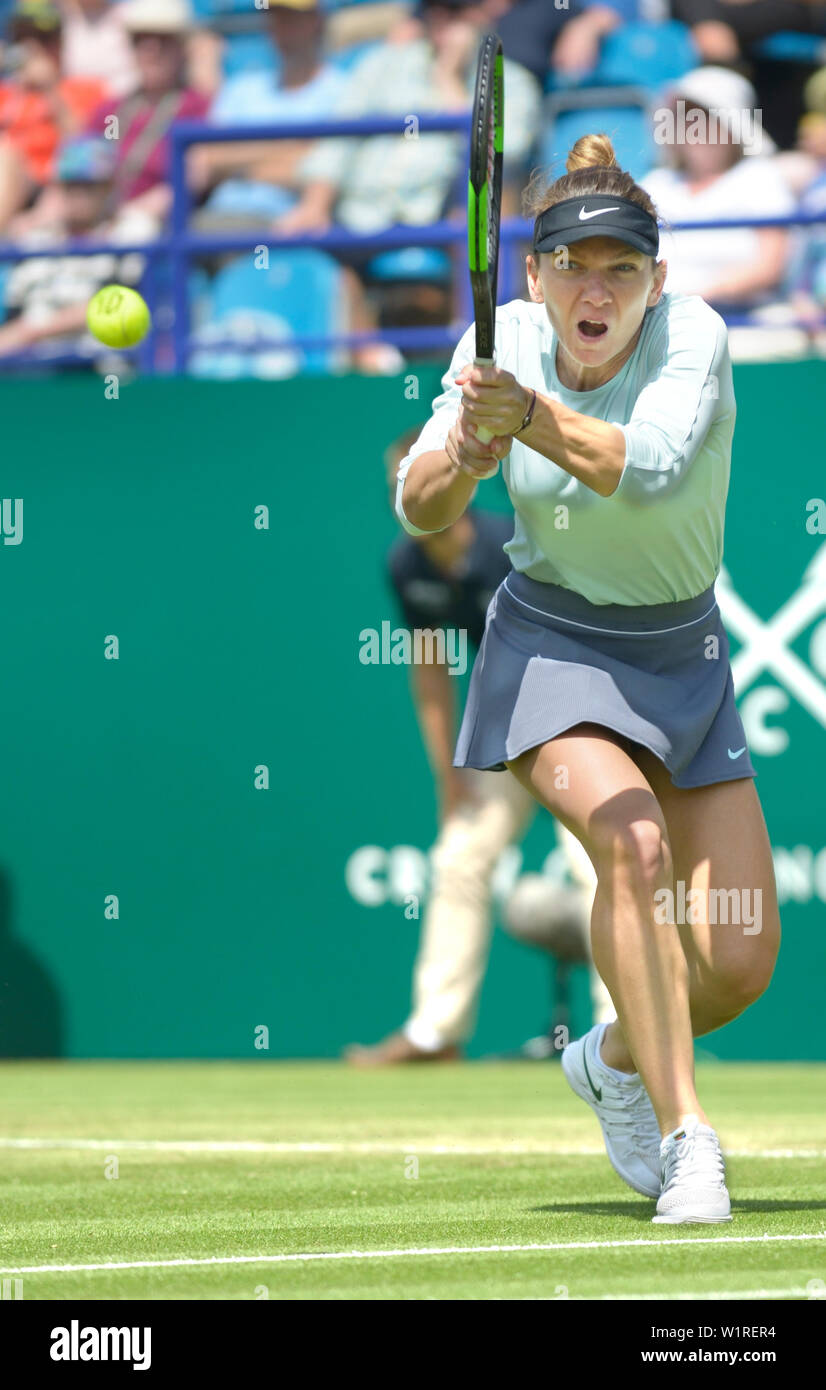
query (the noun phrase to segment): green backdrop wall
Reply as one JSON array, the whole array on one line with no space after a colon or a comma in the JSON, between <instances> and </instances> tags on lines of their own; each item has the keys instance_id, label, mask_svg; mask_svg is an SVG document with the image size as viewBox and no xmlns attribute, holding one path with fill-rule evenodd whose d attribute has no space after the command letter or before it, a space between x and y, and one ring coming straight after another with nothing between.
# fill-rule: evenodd
<instances>
[{"instance_id":1,"label":"green backdrop wall","mask_svg":"<svg viewBox=\"0 0 826 1390\"><path fill-rule=\"evenodd\" d=\"M439 372L431 367L405 377L221 384L139 379L108 400L102 380L82 378L0 384L3 426L3 726L0 810L0 1054L135 1057L331 1056L349 1041L376 1039L405 1017L418 924L404 915L404 894L415 890L436 827L432 792L402 667L360 664L358 633L397 616L384 580L383 557L397 529L386 503L381 457L385 444L426 415ZM823 546L806 506L825 492L823 434L826 364L738 367L739 420L725 561L739 604L741 663L760 649L774 664L745 674L741 702L757 764L783 897L785 946L772 990L742 1021L702 1041L705 1052L724 1057L826 1058L822 1011L826 886L826 587ZM471 1055L514 1047L546 1025L549 1009L547 964L497 931ZM554 842L551 821L541 815L502 872L539 868ZM587 981L581 972L575 991L575 1028L588 1023ZM503 488L490 484L483 504L504 507ZM269 1029L269 1050L254 1046L260 1027ZM261 507L269 508L269 528L255 524ZM268 768L268 789L255 785L261 767Z\"/></svg>"}]
</instances>

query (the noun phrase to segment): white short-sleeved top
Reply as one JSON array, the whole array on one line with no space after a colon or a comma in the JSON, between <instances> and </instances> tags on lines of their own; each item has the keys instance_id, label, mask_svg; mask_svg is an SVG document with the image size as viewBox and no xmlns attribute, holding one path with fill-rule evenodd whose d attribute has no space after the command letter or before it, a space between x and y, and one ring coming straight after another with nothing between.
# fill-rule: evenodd
<instances>
[{"instance_id":1,"label":"white short-sleeved top","mask_svg":"<svg viewBox=\"0 0 826 1390\"><path fill-rule=\"evenodd\" d=\"M720 569L732 441L736 410L726 327L723 319L699 297L664 294L659 304L646 312L635 352L613 378L597 389L579 392L562 387L556 372L556 337L543 305L517 300L496 309L496 364L515 375L521 384L586 415L617 425L626 437L625 463L618 487L610 497L602 497L552 461L515 438L502 470L515 513L514 537L505 547L514 568L537 580L566 586L596 604L648 605L689 599L711 587ZM454 379L475 353L472 325L458 344L428 422L398 470L396 511L407 532L424 534L405 518L402 497L406 474L417 455L442 448L459 410L461 391Z\"/></svg>"}]
</instances>

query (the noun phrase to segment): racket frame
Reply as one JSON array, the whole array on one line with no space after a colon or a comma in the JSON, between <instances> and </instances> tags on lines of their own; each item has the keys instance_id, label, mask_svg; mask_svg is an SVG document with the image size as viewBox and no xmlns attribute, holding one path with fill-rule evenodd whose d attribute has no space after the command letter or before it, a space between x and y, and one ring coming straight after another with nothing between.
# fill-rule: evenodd
<instances>
[{"instance_id":1,"label":"racket frame","mask_svg":"<svg viewBox=\"0 0 826 1390\"><path fill-rule=\"evenodd\" d=\"M504 100L503 51L501 40L492 32L482 38L479 53L471 125L468 194L468 255L475 322L475 365L490 365L494 363L495 315L496 308L502 180ZM486 444L494 435L481 426L477 431L479 441Z\"/></svg>"}]
</instances>

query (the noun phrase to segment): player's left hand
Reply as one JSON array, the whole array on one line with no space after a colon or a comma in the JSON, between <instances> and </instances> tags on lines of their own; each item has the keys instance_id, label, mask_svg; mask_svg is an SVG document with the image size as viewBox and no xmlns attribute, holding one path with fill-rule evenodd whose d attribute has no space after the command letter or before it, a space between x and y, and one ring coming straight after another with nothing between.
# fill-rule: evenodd
<instances>
[{"instance_id":1,"label":"player's left hand","mask_svg":"<svg viewBox=\"0 0 826 1390\"><path fill-rule=\"evenodd\" d=\"M512 374L494 365L479 365L468 363L458 375L456 381L462 388L464 418L475 429L484 426L495 437L510 437L521 425L531 399L531 393L522 386Z\"/></svg>"}]
</instances>

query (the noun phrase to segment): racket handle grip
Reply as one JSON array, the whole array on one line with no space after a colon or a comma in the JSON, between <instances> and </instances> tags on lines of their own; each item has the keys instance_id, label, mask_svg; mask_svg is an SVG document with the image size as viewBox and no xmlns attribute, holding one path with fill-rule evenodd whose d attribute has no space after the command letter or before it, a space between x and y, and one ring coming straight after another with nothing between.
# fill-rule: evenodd
<instances>
[{"instance_id":1,"label":"racket handle grip","mask_svg":"<svg viewBox=\"0 0 826 1390\"><path fill-rule=\"evenodd\" d=\"M487 444L494 437L492 432L484 427L479 427L476 432L478 440L483 444ZM476 357L474 360L474 365L493 365L494 358L484 358Z\"/></svg>"}]
</instances>

